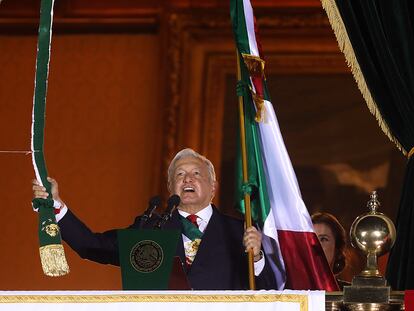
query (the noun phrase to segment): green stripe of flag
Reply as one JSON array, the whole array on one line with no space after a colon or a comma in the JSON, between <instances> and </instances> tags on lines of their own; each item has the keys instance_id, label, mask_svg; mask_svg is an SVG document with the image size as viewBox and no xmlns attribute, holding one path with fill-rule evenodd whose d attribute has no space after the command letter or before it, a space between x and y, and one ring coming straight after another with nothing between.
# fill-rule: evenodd
<instances>
[{"instance_id":1,"label":"green stripe of flag","mask_svg":"<svg viewBox=\"0 0 414 311\"><path fill-rule=\"evenodd\" d=\"M262 226L266 218L270 211L270 206L267 189L261 154L260 142L258 125L255 119L255 110L252 98L250 93L242 97L243 101L245 117L246 145L247 150L248 172L248 182L252 189L251 197L252 213L253 220ZM243 2L239 0L231 0L230 5L230 9L234 33L240 59L240 64L242 84L251 86L250 76L240 54L243 53L250 54L249 42L243 6ZM244 203L244 192L247 186L243 186L243 181L241 165L240 148L239 153L236 170L237 174L236 178L237 180L236 198L238 198L238 209L243 213L245 212Z\"/></svg>"},{"instance_id":2,"label":"green stripe of flag","mask_svg":"<svg viewBox=\"0 0 414 311\"><path fill-rule=\"evenodd\" d=\"M250 54L250 50L248 36L247 29L245 21L245 16L243 6L243 2L239 0L230 0L230 13L233 27L233 31L235 35L236 39L236 43L239 53Z\"/></svg>"}]
</instances>

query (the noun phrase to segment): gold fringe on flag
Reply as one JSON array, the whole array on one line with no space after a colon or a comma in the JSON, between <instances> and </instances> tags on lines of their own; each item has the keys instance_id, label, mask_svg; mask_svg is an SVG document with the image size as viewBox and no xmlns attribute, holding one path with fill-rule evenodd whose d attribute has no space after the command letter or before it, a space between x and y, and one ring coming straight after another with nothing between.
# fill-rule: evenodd
<instances>
[{"instance_id":1,"label":"gold fringe on flag","mask_svg":"<svg viewBox=\"0 0 414 311\"><path fill-rule=\"evenodd\" d=\"M47 245L39 248L40 255L43 271L45 275L54 277L61 276L65 275L69 273L69 267L66 260L63 246L60 244L50 244L52 245Z\"/></svg>"},{"instance_id":2,"label":"gold fringe on flag","mask_svg":"<svg viewBox=\"0 0 414 311\"><path fill-rule=\"evenodd\" d=\"M361 93L370 111L376 118L382 130L395 145L401 150L404 155L407 155L407 152L392 134L386 122L382 117L377 105L367 85L361 70L344 24L339 11L334 0L321 0L322 5L327 14L328 18L337 40L340 49L345 56L347 64L351 69L351 71Z\"/></svg>"},{"instance_id":3,"label":"gold fringe on flag","mask_svg":"<svg viewBox=\"0 0 414 311\"><path fill-rule=\"evenodd\" d=\"M256 107L256 111L255 120L256 122L260 122L264 121L264 113L265 109L264 105L264 101L263 97L257 94L251 90L252 97Z\"/></svg>"},{"instance_id":4,"label":"gold fringe on flag","mask_svg":"<svg viewBox=\"0 0 414 311\"><path fill-rule=\"evenodd\" d=\"M242 53L242 57L251 77L264 78L265 76L264 71L265 65L265 61L259 57L250 54L246 54Z\"/></svg>"},{"instance_id":5,"label":"gold fringe on flag","mask_svg":"<svg viewBox=\"0 0 414 311\"><path fill-rule=\"evenodd\" d=\"M265 65L265 61L259 57L254 55L242 53L243 60L249 72L249 75L253 78L257 78L264 79L265 77L264 71ZM251 89L252 97L256 107L256 111L255 122L262 122L264 119L264 97L256 93Z\"/></svg>"}]
</instances>

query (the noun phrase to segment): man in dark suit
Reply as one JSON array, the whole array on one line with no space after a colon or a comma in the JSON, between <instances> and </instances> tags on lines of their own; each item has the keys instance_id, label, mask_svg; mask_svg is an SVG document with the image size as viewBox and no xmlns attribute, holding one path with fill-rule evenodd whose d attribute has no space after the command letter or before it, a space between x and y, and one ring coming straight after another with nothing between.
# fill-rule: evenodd
<instances>
[{"instance_id":1,"label":"man in dark suit","mask_svg":"<svg viewBox=\"0 0 414 311\"><path fill-rule=\"evenodd\" d=\"M185 262L187 277L193 289L248 289L247 258L246 251L252 249L254 254L254 267L258 289L275 289L275 280L272 272L266 262L261 249L262 235L253 226L244 230L243 222L220 213L211 203L214 196L217 184L213 165L209 160L191 149L184 149L178 153L171 162L168 171L168 188L171 194L178 194L181 200L177 210L163 228L168 229L179 229L182 233L182 243L178 243L176 254ZM52 186L52 194L58 208L57 218L63 238L81 257L101 263L119 265L116 230L112 230L101 233L94 233L75 216L60 199L56 180L50 179ZM46 198L48 195L43 187L34 179L33 184L34 198ZM137 217L135 221L129 228L137 228L141 217ZM144 227L152 228L154 223L150 221Z\"/></svg>"}]
</instances>

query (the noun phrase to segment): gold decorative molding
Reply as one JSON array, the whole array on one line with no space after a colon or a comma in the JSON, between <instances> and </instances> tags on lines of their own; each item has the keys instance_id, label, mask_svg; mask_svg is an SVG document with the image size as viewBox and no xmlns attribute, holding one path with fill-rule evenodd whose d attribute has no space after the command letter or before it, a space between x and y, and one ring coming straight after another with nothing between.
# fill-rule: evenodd
<instances>
[{"instance_id":1,"label":"gold decorative molding","mask_svg":"<svg viewBox=\"0 0 414 311\"><path fill-rule=\"evenodd\" d=\"M161 13L161 4L156 1L140 1L139 4L124 0L103 3L97 2L87 2L79 0L63 0L56 2L54 13L54 30L60 32L112 32L116 31L129 32L153 32L157 31L159 24L159 17ZM39 21L40 1L20 1L4 0L0 7L0 33L12 34L29 33L36 34Z\"/></svg>"},{"instance_id":2,"label":"gold decorative molding","mask_svg":"<svg viewBox=\"0 0 414 311\"><path fill-rule=\"evenodd\" d=\"M119 295L115 294L113 295L0 295L0 303L87 303L117 303L121 302L166 303L177 302L200 303L230 303L251 302L266 303L276 302L299 303L301 311L308 311L308 299L307 295L291 294L268 294L246 295L241 294L237 295L219 295L173 294L148 294L150 295L143 294Z\"/></svg>"}]
</instances>

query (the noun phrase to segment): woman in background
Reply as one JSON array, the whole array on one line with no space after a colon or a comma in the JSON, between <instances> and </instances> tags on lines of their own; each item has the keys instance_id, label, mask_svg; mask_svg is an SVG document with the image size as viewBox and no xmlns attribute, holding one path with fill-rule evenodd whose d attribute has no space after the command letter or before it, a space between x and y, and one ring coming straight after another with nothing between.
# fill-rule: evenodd
<instances>
[{"instance_id":1,"label":"woman in background","mask_svg":"<svg viewBox=\"0 0 414 311\"><path fill-rule=\"evenodd\" d=\"M346 265L346 257L345 252L347 239L345 230L336 217L331 214L324 212L317 212L311 216L315 232L318 237L330 267L334 274L336 276L340 274ZM348 285L350 283L337 279L339 285L342 290L343 285Z\"/></svg>"}]
</instances>

